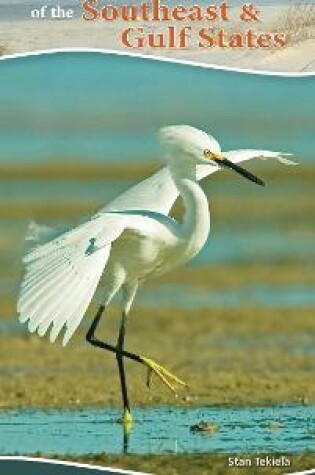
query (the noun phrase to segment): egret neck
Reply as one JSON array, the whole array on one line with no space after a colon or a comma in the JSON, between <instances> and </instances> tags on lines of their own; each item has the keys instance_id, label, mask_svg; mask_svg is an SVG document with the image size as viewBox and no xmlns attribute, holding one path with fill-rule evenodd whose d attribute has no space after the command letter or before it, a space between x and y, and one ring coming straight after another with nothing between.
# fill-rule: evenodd
<instances>
[{"instance_id":1,"label":"egret neck","mask_svg":"<svg viewBox=\"0 0 315 475\"><path fill-rule=\"evenodd\" d=\"M204 245L208 237L210 230L210 216L207 198L201 187L199 185L196 176L196 165L188 157L187 160L169 160L169 166L172 178L183 201L185 210L182 222L181 237L183 241L183 247L185 258L190 258L196 255Z\"/></svg>"}]
</instances>

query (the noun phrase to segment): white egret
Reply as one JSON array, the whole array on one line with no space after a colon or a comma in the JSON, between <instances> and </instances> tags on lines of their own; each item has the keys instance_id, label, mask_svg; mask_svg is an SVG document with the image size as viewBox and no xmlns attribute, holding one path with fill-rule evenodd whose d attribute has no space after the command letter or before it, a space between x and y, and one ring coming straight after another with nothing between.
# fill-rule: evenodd
<instances>
[{"instance_id":1,"label":"white egret","mask_svg":"<svg viewBox=\"0 0 315 475\"><path fill-rule=\"evenodd\" d=\"M42 336L50 330L50 339L53 343L64 327L63 345L66 345L79 325L91 301L104 269L103 301L85 337L90 344L115 353L118 365L124 410L123 422L131 422L131 415L124 366L124 358L129 358L146 366L150 375L154 373L172 390L185 383L160 365L150 359L125 350L124 345L126 321L140 283L150 278L164 273L192 259L204 245L210 232L210 217L207 198L197 181L223 167L230 168L257 184L263 185L262 181L237 164L255 157L277 159L288 164L293 163L280 153L267 151L241 150L222 153L220 146L214 138L206 133L189 125L163 127L159 133L163 159L167 166L149 178L128 190L82 224L63 232L56 232L45 227L33 226L33 235L28 237L37 243L23 259L26 269L19 296L18 307L21 322L28 322L28 329ZM117 345L113 346L98 339L94 334L104 311L118 291L122 291L122 315ZM183 201L185 210L181 223L168 216L172 206L179 194Z\"/></svg>"}]
</instances>

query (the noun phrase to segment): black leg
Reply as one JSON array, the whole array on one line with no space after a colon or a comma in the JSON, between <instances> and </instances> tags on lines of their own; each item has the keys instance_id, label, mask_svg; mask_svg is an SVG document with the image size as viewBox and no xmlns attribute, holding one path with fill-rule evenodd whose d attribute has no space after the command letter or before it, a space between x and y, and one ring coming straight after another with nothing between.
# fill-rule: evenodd
<instances>
[{"instance_id":1,"label":"black leg","mask_svg":"<svg viewBox=\"0 0 315 475\"><path fill-rule=\"evenodd\" d=\"M125 331L126 319L126 315L123 311L117 344L117 348L118 352L116 353L116 357L119 371L121 387L122 400L124 409L123 418L123 423L128 424L132 423L132 419L130 410L130 406L128 397L127 386L125 371L123 358L122 353L124 350Z\"/></svg>"},{"instance_id":2,"label":"black leg","mask_svg":"<svg viewBox=\"0 0 315 475\"><path fill-rule=\"evenodd\" d=\"M92 345L115 353L117 361L119 372L122 398L124 410L122 420L123 423L130 426L132 422L132 418L130 410L130 406L128 396L126 379L123 358L126 357L138 362L143 363L143 359L139 356L124 350L125 331L126 315L127 314L123 313L116 347L99 340L95 337L95 333L106 306L100 306L96 315L86 335L86 340Z\"/></svg>"},{"instance_id":3,"label":"black leg","mask_svg":"<svg viewBox=\"0 0 315 475\"><path fill-rule=\"evenodd\" d=\"M118 362L121 381L122 392L124 405L126 409L125 413L128 416L123 420L131 423L131 418L129 410L129 405L127 395L126 381L124 372L123 359L125 357L142 364L148 368L148 381L150 381L150 377L152 373L155 373L162 382L175 393L174 383L181 386L187 386L184 382L164 368L164 367L156 363L150 359L127 351L123 348L124 338L124 324L119 335L117 347L104 342L95 337L95 332L98 326L103 313L105 309L105 305L101 305L96 315L93 320L91 325L86 335L87 342L96 347L115 353Z\"/></svg>"},{"instance_id":4,"label":"black leg","mask_svg":"<svg viewBox=\"0 0 315 475\"><path fill-rule=\"evenodd\" d=\"M144 363L143 358L138 355L129 352L124 350L120 350L116 347L99 340L95 336L95 332L98 326L103 313L105 309L105 305L101 305L94 319L93 320L91 325L86 335L86 341L92 345L102 349L104 349L117 354L119 353L122 357L125 357L143 364Z\"/></svg>"}]
</instances>

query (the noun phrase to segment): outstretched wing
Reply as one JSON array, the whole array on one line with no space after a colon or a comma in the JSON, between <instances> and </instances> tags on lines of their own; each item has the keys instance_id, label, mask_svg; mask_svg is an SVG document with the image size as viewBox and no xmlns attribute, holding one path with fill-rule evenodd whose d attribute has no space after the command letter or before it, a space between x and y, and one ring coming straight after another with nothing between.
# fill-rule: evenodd
<instances>
[{"instance_id":1,"label":"outstretched wing","mask_svg":"<svg viewBox=\"0 0 315 475\"><path fill-rule=\"evenodd\" d=\"M172 179L168 168L165 167L160 170L148 178L133 186L105 206L101 211L115 211L138 210L143 210L157 212L167 215L173 203L178 195L177 189Z\"/></svg>"},{"instance_id":2,"label":"outstretched wing","mask_svg":"<svg viewBox=\"0 0 315 475\"><path fill-rule=\"evenodd\" d=\"M117 239L128 224L127 215L112 212L139 210L168 214L178 196L178 192L167 168L163 169L131 188L114 200L90 220L68 231L59 234L54 230L32 224L28 238L39 244L26 255L23 261L26 267L26 272L22 282L18 303L18 310L21 322L28 322L29 331L44 335L51 326L50 339L54 342L62 328L66 327L63 344L67 343L80 323L93 296L110 254L111 243ZM236 163L254 158L271 158L287 164L294 164L283 154L269 151L239 150L224 153L228 159ZM199 180L219 170L218 165L198 165L197 176Z\"/></svg>"},{"instance_id":3,"label":"outstretched wing","mask_svg":"<svg viewBox=\"0 0 315 475\"><path fill-rule=\"evenodd\" d=\"M23 260L26 270L19 294L18 305L19 318L22 323L28 321L29 332L37 332L41 337L51 328L50 339L53 343L64 326L66 329L62 344L67 343L80 323L93 296L110 254L111 244L122 232L125 225L122 217L108 213L108 214L97 215L85 223L30 251Z\"/></svg>"},{"instance_id":4,"label":"outstretched wing","mask_svg":"<svg viewBox=\"0 0 315 475\"><path fill-rule=\"evenodd\" d=\"M141 209L153 211L168 215L172 207L178 196L178 191L172 180L169 170L165 167L150 177L135 185L119 196L102 209L102 211L112 211L135 210ZM285 164L290 165L296 163L286 158L289 154L263 150L232 150L224 153L225 157L235 163L238 163L255 158L268 159L274 159ZM215 164L211 165L198 165L197 170L197 177L198 181L211 174L217 172L220 168Z\"/></svg>"},{"instance_id":5,"label":"outstretched wing","mask_svg":"<svg viewBox=\"0 0 315 475\"><path fill-rule=\"evenodd\" d=\"M238 163L256 158L264 160L270 159L274 159L285 165L297 165L297 162L287 158L293 156L290 154L279 152L260 150L245 149L243 150L232 150L227 152L223 152L224 156L233 162Z\"/></svg>"}]
</instances>

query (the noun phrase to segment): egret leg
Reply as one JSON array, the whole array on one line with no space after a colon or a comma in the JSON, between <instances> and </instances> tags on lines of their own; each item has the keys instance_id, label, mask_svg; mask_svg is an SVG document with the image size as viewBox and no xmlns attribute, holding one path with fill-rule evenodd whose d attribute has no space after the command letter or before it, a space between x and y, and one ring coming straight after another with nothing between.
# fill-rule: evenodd
<instances>
[{"instance_id":1,"label":"egret leg","mask_svg":"<svg viewBox=\"0 0 315 475\"><path fill-rule=\"evenodd\" d=\"M95 332L98 326L104 311L105 311L105 306L101 305L98 310L86 335L86 341L93 346L112 352L116 354L119 353L123 356L130 359L138 362L143 364L142 358L136 354L123 350L119 351L116 346L111 345L100 340L95 337Z\"/></svg>"},{"instance_id":2,"label":"egret leg","mask_svg":"<svg viewBox=\"0 0 315 475\"><path fill-rule=\"evenodd\" d=\"M142 364L148 368L148 375L147 384L149 387L152 373L154 373L168 388L175 392L174 384L182 386L188 386L183 381L174 375L162 366L161 365L146 357L129 352L122 348L117 347L104 342L95 337L95 332L105 309L105 305L101 305L98 310L86 335L87 342L94 346L114 353L122 358L125 357Z\"/></svg>"},{"instance_id":3,"label":"egret leg","mask_svg":"<svg viewBox=\"0 0 315 475\"><path fill-rule=\"evenodd\" d=\"M118 366L121 386L121 390L123 406L124 410L122 420L123 425L132 425L132 419L129 401L128 396L127 386L123 356L122 353L124 351L125 331L127 316L125 312L123 312L122 315L119 333L117 343L117 349L116 358Z\"/></svg>"}]
</instances>

